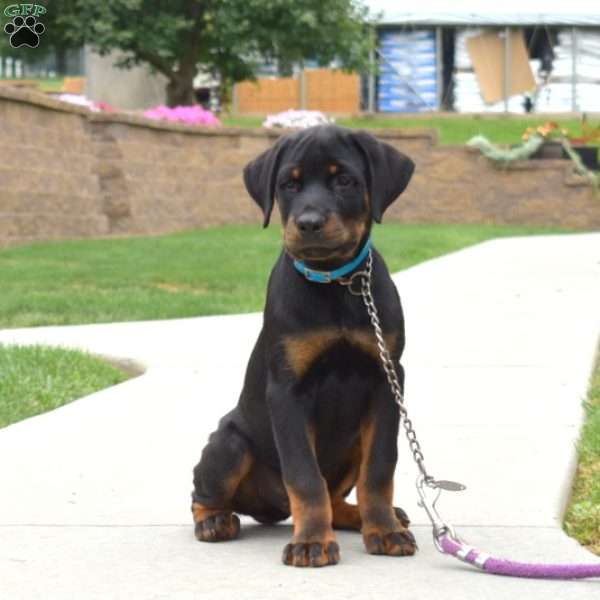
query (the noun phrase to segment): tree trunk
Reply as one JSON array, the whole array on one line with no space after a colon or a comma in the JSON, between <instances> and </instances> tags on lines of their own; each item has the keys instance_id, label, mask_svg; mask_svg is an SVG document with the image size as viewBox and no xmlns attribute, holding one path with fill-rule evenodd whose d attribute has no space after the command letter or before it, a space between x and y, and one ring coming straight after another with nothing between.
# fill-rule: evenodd
<instances>
[{"instance_id":1,"label":"tree trunk","mask_svg":"<svg viewBox=\"0 0 600 600\"><path fill-rule=\"evenodd\" d=\"M185 74L180 73L174 75L169 81L166 87L167 101L167 105L170 107L174 107L180 105L191 105L196 104L196 100L193 87L193 81L195 74L191 73Z\"/></svg>"},{"instance_id":2,"label":"tree trunk","mask_svg":"<svg viewBox=\"0 0 600 600\"><path fill-rule=\"evenodd\" d=\"M221 113L222 112L226 114L231 114L232 106L231 107L232 99L232 95L233 83L228 80L224 75L221 75L220 77L219 96Z\"/></svg>"}]
</instances>

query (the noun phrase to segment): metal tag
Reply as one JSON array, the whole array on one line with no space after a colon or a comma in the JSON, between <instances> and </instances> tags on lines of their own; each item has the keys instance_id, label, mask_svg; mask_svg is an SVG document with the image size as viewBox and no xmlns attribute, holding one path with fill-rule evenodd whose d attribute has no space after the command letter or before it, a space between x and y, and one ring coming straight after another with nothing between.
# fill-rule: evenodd
<instances>
[{"instance_id":1,"label":"metal tag","mask_svg":"<svg viewBox=\"0 0 600 600\"><path fill-rule=\"evenodd\" d=\"M460 483L446 480L436 480L434 483L434 487L442 489L448 491L464 491L466 488L466 486Z\"/></svg>"}]
</instances>

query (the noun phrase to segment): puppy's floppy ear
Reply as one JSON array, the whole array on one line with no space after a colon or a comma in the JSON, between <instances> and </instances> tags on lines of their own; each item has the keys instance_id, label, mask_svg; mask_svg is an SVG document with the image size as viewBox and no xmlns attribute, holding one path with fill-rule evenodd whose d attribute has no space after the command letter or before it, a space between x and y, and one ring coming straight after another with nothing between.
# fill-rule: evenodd
<instances>
[{"instance_id":1,"label":"puppy's floppy ear","mask_svg":"<svg viewBox=\"0 0 600 600\"><path fill-rule=\"evenodd\" d=\"M283 150L287 143L286 138L280 138L272 147L261 154L255 159L246 165L243 172L244 181L246 188L250 195L262 210L264 216L263 227L267 227L269 223L274 202L276 181L281 155Z\"/></svg>"},{"instance_id":2,"label":"puppy's floppy ear","mask_svg":"<svg viewBox=\"0 0 600 600\"><path fill-rule=\"evenodd\" d=\"M390 145L380 141L366 132L358 131L351 134L353 140L363 155L367 168L367 184L372 206L372 215L374 220L380 224L384 212L388 207L406 188L412 176L415 165L411 159L398 151Z\"/></svg>"}]
</instances>

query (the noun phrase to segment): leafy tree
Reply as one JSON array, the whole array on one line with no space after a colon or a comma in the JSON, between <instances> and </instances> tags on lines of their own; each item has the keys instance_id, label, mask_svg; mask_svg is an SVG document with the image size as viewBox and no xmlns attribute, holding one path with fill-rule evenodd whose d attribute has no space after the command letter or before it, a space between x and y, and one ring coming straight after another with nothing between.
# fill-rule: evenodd
<instances>
[{"instance_id":1,"label":"leafy tree","mask_svg":"<svg viewBox=\"0 0 600 600\"><path fill-rule=\"evenodd\" d=\"M219 78L226 87L237 81L254 77L258 60L262 57L274 61L285 71L293 64L309 58L325 65L335 58L347 69L364 67L367 61L369 37L365 32L366 8L357 0L113 0L106 2L95 0L47 0L48 18L52 14L52 24L48 24L48 31L55 27L64 44L88 44L102 55L119 49L124 56L116 66L127 67L137 64L146 64L167 77L167 97L169 105L194 103L193 82L200 65Z\"/></svg>"},{"instance_id":2,"label":"leafy tree","mask_svg":"<svg viewBox=\"0 0 600 600\"><path fill-rule=\"evenodd\" d=\"M315 60L321 65L326 65L337 59L347 70L361 70L367 67L371 39L367 30L368 11L363 5L353 0L223 0L218 2L211 27L207 29L202 60L228 89L234 82L254 78L258 59L263 58L277 64L281 74L290 74L294 64L300 64L306 60Z\"/></svg>"}]
</instances>

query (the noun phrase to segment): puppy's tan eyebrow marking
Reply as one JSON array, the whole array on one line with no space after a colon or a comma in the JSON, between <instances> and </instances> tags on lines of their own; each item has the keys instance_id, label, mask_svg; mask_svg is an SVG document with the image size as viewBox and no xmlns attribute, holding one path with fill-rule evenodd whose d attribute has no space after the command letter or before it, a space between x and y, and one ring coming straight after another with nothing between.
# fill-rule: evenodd
<instances>
[{"instance_id":1,"label":"puppy's tan eyebrow marking","mask_svg":"<svg viewBox=\"0 0 600 600\"><path fill-rule=\"evenodd\" d=\"M301 169L298 167L296 167L292 170L291 175L293 179L299 179L301 175Z\"/></svg>"},{"instance_id":2,"label":"puppy's tan eyebrow marking","mask_svg":"<svg viewBox=\"0 0 600 600\"><path fill-rule=\"evenodd\" d=\"M328 165L328 170L331 175L333 175L337 173L338 171L338 165L332 163Z\"/></svg>"}]
</instances>

